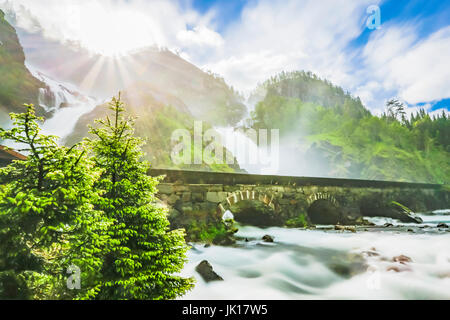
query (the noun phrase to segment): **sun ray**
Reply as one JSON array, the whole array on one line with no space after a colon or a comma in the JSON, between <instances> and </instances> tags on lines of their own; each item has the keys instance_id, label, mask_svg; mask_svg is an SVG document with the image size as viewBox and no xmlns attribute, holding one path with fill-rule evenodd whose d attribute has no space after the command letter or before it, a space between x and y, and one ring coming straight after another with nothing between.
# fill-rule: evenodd
<instances>
[{"instance_id":1,"label":"sun ray","mask_svg":"<svg viewBox=\"0 0 450 320\"><path fill-rule=\"evenodd\" d=\"M81 90L88 92L92 89L95 82L99 76L103 67L105 63L105 57L101 56L100 56L98 60L96 61L94 65L89 71L84 78L80 85Z\"/></svg>"}]
</instances>

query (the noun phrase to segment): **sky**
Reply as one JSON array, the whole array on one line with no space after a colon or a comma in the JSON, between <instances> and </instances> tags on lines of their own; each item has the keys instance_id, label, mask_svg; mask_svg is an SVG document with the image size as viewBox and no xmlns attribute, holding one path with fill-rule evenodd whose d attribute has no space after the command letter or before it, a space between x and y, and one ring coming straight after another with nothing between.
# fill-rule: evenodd
<instances>
[{"instance_id":1,"label":"sky","mask_svg":"<svg viewBox=\"0 0 450 320\"><path fill-rule=\"evenodd\" d=\"M383 113L386 100L395 96L406 103L410 112L423 108L431 112L450 111L450 1L424 0L354 0L208 0L149 0L0 0L0 6L16 13L16 24L29 32L41 32L47 38L63 42L75 41L92 51L107 55L123 54L128 50L154 45L166 47L179 53L182 57L200 67L223 76L227 83L245 94L249 93L260 83L281 71L304 70L313 72L361 98L364 104L375 114ZM379 12L380 25L373 29L374 18L375 12ZM367 10L378 6L379 11Z\"/></svg>"}]
</instances>

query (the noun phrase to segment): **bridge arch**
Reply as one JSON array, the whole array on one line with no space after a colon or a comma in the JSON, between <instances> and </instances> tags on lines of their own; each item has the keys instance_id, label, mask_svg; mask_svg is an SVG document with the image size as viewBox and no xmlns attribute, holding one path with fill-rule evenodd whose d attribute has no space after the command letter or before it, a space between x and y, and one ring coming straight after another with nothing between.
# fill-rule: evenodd
<instances>
[{"instance_id":1,"label":"bridge arch","mask_svg":"<svg viewBox=\"0 0 450 320\"><path fill-rule=\"evenodd\" d=\"M241 223L256 226L265 226L282 225L282 220L280 214L279 205L275 196L275 194L271 193L260 192L253 190L237 190L229 195L225 200L218 204L217 209L218 213L222 215L227 210L233 212L235 220Z\"/></svg>"},{"instance_id":2,"label":"bridge arch","mask_svg":"<svg viewBox=\"0 0 450 320\"><path fill-rule=\"evenodd\" d=\"M267 193L263 193L253 190L237 190L232 193L223 201L218 204L217 209L218 213L223 214L226 210L230 210L232 206L242 201L248 200L251 201L257 201L261 202L266 206L270 208L275 211L277 211L277 207L276 200L273 194Z\"/></svg>"},{"instance_id":3,"label":"bridge arch","mask_svg":"<svg viewBox=\"0 0 450 320\"><path fill-rule=\"evenodd\" d=\"M329 193L327 192L317 192L308 196L306 200L309 206L310 206L316 201L321 199L326 200L332 203L337 206L339 206L339 204L335 197Z\"/></svg>"},{"instance_id":4,"label":"bridge arch","mask_svg":"<svg viewBox=\"0 0 450 320\"><path fill-rule=\"evenodd\" d=\"M308 217L313 224L334 224L341 219L341 212L339 204L335 197L328 193L324 192L318 192L311 195L307 197L308 208L307 211Z\"/></svg>"}]
</instances>

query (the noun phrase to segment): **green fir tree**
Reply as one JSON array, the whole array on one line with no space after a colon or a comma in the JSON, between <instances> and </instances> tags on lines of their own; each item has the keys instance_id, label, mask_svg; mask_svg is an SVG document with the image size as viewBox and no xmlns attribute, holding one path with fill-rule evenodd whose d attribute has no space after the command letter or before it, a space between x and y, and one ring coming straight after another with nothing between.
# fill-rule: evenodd
<instances>
[{"instance_id":1,"label":"green fir tree","mask_svg":"<svg viewBox=\"0 0 450 320\"><path fill-rule=\"evenodd\" d=\"M143 156L141 149L144 141L134 136L133 119L124 117L124 108L119 95L118 99L114 97L110 105L113 115L97 121L98 126L90 128L93 139L87 140L93 152L93 158L97 166L102 172L96 187L106 191L97 203L97 208L115 221L110 231L113 245L111 251L106 255L103 270L104 283L97 298L104 299L172 299L184 294L193 287L193 279L177 275L182 269L186 260L187 246L184 239L184 230L169 230L169 223L166 210L156 205L155 195L159 179L148 175L149 163L141 160Z\"/></svg>"}]
</instances>

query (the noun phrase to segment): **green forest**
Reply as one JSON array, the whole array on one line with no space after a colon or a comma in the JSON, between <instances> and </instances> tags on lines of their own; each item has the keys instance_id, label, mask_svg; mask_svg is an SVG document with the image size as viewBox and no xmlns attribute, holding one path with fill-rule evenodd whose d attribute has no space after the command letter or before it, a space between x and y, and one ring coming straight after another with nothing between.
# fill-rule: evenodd
<instances>
[{"instance_id":1,"label":"green forest","mask_svg":"<svg viewBox=\"0 0 450 320\"><path fill-rule=\"evenodd\" d=\"M262 84L258 91L265 91L264 99L257 104L251 116L252 128L280 129L281 142L285 137L294 137L309 146L308 153L316 158L322 159L329 170L325 175L338 177L435 183L448 184L450 175L450 120L445 113L432 117L423 109L407 118L403 104L396 99L389 100L386 105L386 112L381 116L374 116L364 107L359 99L353 97L339 88L309 72L280 73Z\"/></svg>"}]
</instances>

